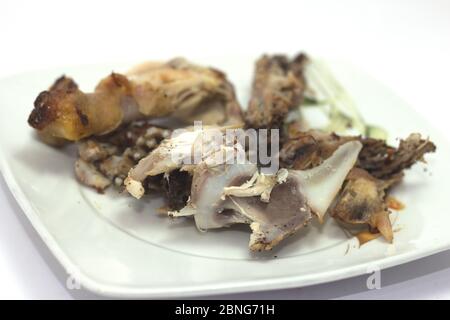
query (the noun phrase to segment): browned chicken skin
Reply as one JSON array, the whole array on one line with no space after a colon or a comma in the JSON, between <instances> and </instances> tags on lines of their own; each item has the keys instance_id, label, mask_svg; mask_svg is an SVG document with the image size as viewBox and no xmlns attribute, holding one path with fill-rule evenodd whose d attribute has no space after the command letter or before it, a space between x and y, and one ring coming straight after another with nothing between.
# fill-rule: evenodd
<instances>
[{"instance_id":1,"label":"browned chicken skin","mask_svg":"<svg viewBox=\"0 0 450 320\"><path fill-rule=\"evenodd\" d=\"M353 225L367 224L375 231L379 231L388 242L392 242L393 238L393 233L391 223L389 217L389 213L385 200L386 195L385 190L391 186L396 181L392 180L386 181L377 179L372 176L363 169L354 168L347 177L344 187L338 195L336 199L335 204L329 211L331 216L345 223Z\"/></svg>"},{"instance_id":2,"label":"browned chicken skin","mask_svg":"<svg viewBox=\"0 0 450 320\"><path fill-rule=\"evenodd\" d=\"M186 121L201 120L207 124L237 123L242 121L240 107L236 99L233 87L228 81L223 73L215 69L198 66L180 58L164 63L146 63L133 69L125 75L113 73L100 82L93 93L83 93L73 80L64 76L57 80L49 90L41 92L35 101L34 107L27 122L50 142L55 138L61 138L72 141L76 141L94 135L102 135L112 131L123 124L137 119L173 116Z\"/></svg>"}]
</instances>

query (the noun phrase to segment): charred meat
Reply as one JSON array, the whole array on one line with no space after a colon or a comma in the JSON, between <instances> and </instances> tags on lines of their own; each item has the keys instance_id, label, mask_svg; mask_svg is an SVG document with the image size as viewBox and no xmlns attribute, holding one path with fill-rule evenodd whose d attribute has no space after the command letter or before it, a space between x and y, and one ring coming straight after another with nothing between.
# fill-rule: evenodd
<instances>
[{"instance_id":1,"label":"charred meat","mask_svg":"<svg viewBox=\"0 0 450 320\"><path fill-rule=\"evenodd\" d=\"M358 158L357 167L365 170L376 178L383 179L391 179L402 175L403 170L409 168L418 161L423 161L424 154L436 151L435 145L427 139L423 139L419 133L412 134L405 139L400 141L398 148L388 146L384 140L380 140L358 136L341 136L333 133L329 134L318 130L311 130L304 132L298 132L290 136L290 138L282 147L280 151L280 161L283 166L298 169L305 169L313 167L319 164L331 155L337 147L349 141L357 140L361 142L363 147Z\"/></svg>"},{"instance_id":2,"label":"charred meat","mask_svg":"<svg viewBox=\"0 0 450 320\"><path fill-rule=\"evenodd\" d=\"M330 210L330 215L349 225L356 225L365 224L369 225L372 231L381 233L387 241L392 242L393 236L391 224L389 218L389 211L386 205L386 196L390 187L402 180L403 170L409 168L418 161L422 161L425 153L434 152L436 148L434 144L427 139L422 139L419 134L412 134L406 139L400 141L398 148L388 146L385 141L371 138L364 138L357 136L340 136L313 130L306 132L299 132L283 145L280 155L280 161L284 166L302 170L320 165L336 148L349 141L360 141L363 147L360 153L355 167L347 177L343 188L337 197L334 205Z\"/></svg>"},{"instance_id":3,"label":"charred meat","mask_svg":"<svg viewBox=\"0 0 450 320\"><path fill-rule=\"evenodd\" d=\"M266 129L281 128L288 113L292 109L299 106L302 100L306 84L303 75L303 68L308 58L304 54L300 54L291 61L288 57L281 55L276 55L272 56L264 55L256 62L256 68L254 76L251 98L248 107L245 118L246 124L248 127L257 129L262 128Z\"/></svg>"},{"instance_id":4,"label":"charred meat","mask_svg":"<svg viewBox=\"0 0 450 320\"><path fill-rule=\"evenodd\" d=\"M176 170L169 173L166 177L162 179L162 184L164 191L166 201L169 211L176 211L182 209L186 205L191 194L192 177L190 173L183 171Z\"/></svg>"}]
</instances>

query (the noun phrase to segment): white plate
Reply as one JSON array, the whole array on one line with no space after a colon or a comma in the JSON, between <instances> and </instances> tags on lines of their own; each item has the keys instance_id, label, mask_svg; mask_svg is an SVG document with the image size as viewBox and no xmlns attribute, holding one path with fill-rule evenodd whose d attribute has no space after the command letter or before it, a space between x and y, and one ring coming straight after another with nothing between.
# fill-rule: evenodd
<instances>
[{"instance_id":1,"label":"white plate","mask_svg":"<svg viewBox=\"0 0 450 320\"><path fill-rule=\"evenodd\" d=\"M57 150L37 142L26 122L36 95L63 73L70 75L85 89L91 89L98 80L113 70L124 70L110 66L80 67L18 75L0 81L0 158L1 170L9 187L28 218L61 264L80 281L83 287L104 295L127 297L176 297L263 290L303 286L335 280L363 274L377 267L384 268L407 262L450 248L450 204L444 195L450 176L447 167L450 160L448 143L401 100L373 79L345 64L332 63L333 71L355 99L362 113L369 122L381 125L389 131L392 142L398 137L405 137L411 132L420 132L429 137L438 145L438 153L428 156L428 171L422 163L408 171L404 183L395 190L395 195L408 206L402 212L392 214L397 231L392 246L379 239L358 248L355 239L350 239L330 218L323 226L311 225L289 239L275 251L265 255L251 254L247 247L249 236L248 227L236 227L199 234L191 221L182 219L173 221L155 214L155 210L162 202L157 198L149 198L139 201L118 194L112 190L103 196L78 184L73 175L74 150ZM253 66L253 59L218 59L206 60L211 64L226 71L235 84L242 101L247 100Z\"/></svg>"}]
</instances>

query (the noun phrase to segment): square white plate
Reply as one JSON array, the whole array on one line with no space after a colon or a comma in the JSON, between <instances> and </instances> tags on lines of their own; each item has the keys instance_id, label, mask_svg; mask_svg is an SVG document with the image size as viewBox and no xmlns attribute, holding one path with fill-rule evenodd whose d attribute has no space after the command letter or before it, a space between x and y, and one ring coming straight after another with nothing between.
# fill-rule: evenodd
<instances>
[{"instance_id":1,"label":"square white plate","mask_svg":"<svg viewBox=\"0 0 450 320\"><path fill-rule=\"evenodd\" d=\"M437 154L427 155L428 165L419 164L407 172L404 182L395 189L395 195L406 204L406 209L392 215L396 230L394 243L390 245L380 238L358 248L356 239L351 239L329 218L323 226L312 224L268 254L251 254L248 249L249 232L248 227L239 226L200 234L189 219L170 220L154 212L163 203L156 196L139 201L110 190L103 196L78 184L73 175L74 148L57 150L36 141L26 121L36 95L63 73L71 76L85 89L92 89L96 82L112 70L121 71L125 69L112 66L73 67L57 70L23 74L0 80L0 168L10 189L32 224L61 264L88 289L104 295L127 297L177 297L262 290L303 286L341 279L366 273L376 267L385 268L403 263L450 248L450 205L445 196L449 174L450 153L447 141L401 100L373 79L344 63L330 63L335 74L351 94L368 122L382 126L389 131L391 143L396 143L395 137L405 137L412 132L419 132L431 138L438 147ZM198 60L224 70L235 84L244 106L250 89L254 58L218 58Z\"/></svg>"}]
</instances>

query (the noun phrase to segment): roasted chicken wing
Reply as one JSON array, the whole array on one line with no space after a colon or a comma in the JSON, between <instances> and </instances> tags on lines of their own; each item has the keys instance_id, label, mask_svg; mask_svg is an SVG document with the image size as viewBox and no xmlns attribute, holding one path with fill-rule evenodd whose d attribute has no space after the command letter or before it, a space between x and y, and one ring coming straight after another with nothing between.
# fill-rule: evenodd
<instances>
[{"instance_id":1,"label":"roasted chicken wing","mask_svg":"<svg viewBox=\"0 0 450 320\"><path fill-rule=\"evenodd\" d=\"M49 90L41 92L35 100L34 108L29 117L28 122L33 128L37 129L47 142L54 142L61 138L66 140L75 141L94 135L101 135L111 132L123 124L138 119L172 116L189 123L194 120L201 120L207 124L241 123L241 111L232 86L223 73L215 69L197 66L181 58L177 58L165 63L146 63L131 70L125 75L113 73L101 81L93 93L85 93L81 91L73 80L64 76L57 80Z\"/></svg>"}]
</instances>

